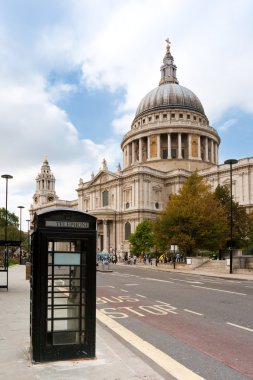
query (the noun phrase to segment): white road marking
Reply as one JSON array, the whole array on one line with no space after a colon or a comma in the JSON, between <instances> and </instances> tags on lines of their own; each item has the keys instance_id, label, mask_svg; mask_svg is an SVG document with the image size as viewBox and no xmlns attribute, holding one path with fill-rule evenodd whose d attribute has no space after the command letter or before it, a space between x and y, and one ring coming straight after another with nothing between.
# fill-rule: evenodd
<instances>
[{"instance_id":1,"label":"white road marking","mask_svg":"<svg viewBox=\"0 0 253 380\"><path fill-rule=\"evenodd\" d=\"M119 289L123 292L128 293L128 291L124 289Z\"/></svg>"},{"instance_id":2,"label":"white road marking","mask_svg":"<svg viewBox=\"0 0 253 380\"><path fill-rule=\"evenodd\" d=\"M212 288L200 286L194 285L191 286L194 287L195 287L203 289L211 290L221 292L240 295L246 296L247 294L236 292L229 291L225 290Z\"/></svg>"},{"instance_id":3,"label":"white road marking","mask_svg":"<svg viewBox=\"0 0 253 380\"><path fill-rule=\"evenodd\" d=\"M165 280L158 279L152 278L144 277L140 279L154 281L160 282L169 283L175 284L174 283L173 281Z\"/></svg>"},{"instance_id":4,"label":"white road marking","mask_svg":"<svg viewBox=\"0 0 253 380\"><path fill-rule=\"evenodd\" d=\"M166 311L174 314L179 314L176 312L175 311L177 308L171 305L170 304L163 301L156 300L157 301L154 301L158 303L162 305L154 305L157 307L161 309L166 310Z\"/></svg>"},{"instance_id":5,"label":"white road marking","mask_svg":"<svg viewBox=\"0 0 253 380\"><path fill-rule=\"evenodd\" d=\"M197 312L187 309L183 309L184 311L194 314L201 316L203 316L203 314Z\"/></svg>"},{"instance_id":6,"label":"white road marking","mask_svg":"<svg viewBox=\"0 0 253 380\"><path fill-rule=\"evenodd\" d=\"M127 286L137 286L140 284L133 283L130 283L126 284L123 285Z\"/></svg>"},{"instance_id":7,"label":"white road marking","mask_svg":"<svg viewBox=\"0 0 253 380\"><path fill-rule=\"evenodd\" d=\"M115 286L99 286L97 287L104 288L115 288Z\"/></svg>"},{"instance_id":8,"label":"white road marking","mask_svg":"<svg viewBox=\"0 0 253 380\"><path fill-rule=\"evenodd\" d=\"M131 277L138 277L138 276L130 274L123 274L115 272L114 274L113 271L111 275L113 276L124 277L128 277L126 278Z\"/></svg>"},{"instance_id":9,"label":"white road marking","mask_svg":"<svg viewBox=\"0 0 253 380\"><path fill-rule=\"evenodd\" d=\"M142 298L148 298L146 296L138 294L135 295Z\"/></svg>"},{"instance_id":10,"label":"white road marking","mask_svg":"<svg viewBox=\"0 0 253 380\"><path fill-rule=\"evenodd\" d=\"M239 325L228 322L225 323L227 324L238 328L248 331L253 332L253 329L252 329Z\"/></svg>"},{"instance_id":11,"label":"white road marking","mask_svg":"<svg viewBox=\"0 0 253 380\"><path fill-rule=\"evenodd\" d=\"M171 278L172 280L177 281L189 283L198 284L205 284L203 282L190 280L183 280L181 279Z\"/></svg>"},{"instance_id":12,"label":"white road marking","mask_svg":"<svg viewBox=\"0 0 253 380\"><path fill-rule=\"evenodd\" d=\"M205 379L196 374L189 369L178 362L163 352L152 345L121 325L117 322L101 312L102 311L98 310L96 312L97 319L111 329L117 334L153 361L167 372L174 377L179 380L203 380Z\"/></svg>"}]
</instances>

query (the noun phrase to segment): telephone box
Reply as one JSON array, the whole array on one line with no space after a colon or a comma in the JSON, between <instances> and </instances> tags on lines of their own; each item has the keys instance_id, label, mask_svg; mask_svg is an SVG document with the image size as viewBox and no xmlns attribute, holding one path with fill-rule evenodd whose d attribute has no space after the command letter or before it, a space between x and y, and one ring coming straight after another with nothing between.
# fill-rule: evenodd
<instances>
[{"instance_id":1,"label":"telephone box","mask_svg":"<svg viewBox=\"0 0 253 380\"><path fill-rule=\"evenodd\" d=\"M31 301L30 314L31 356L33 362L39 362L83 358L95 358L96 288L96 218L88 214L70 209L56 209L34 215L34 231L31 238Z\"/></svg>"}]
</instances>

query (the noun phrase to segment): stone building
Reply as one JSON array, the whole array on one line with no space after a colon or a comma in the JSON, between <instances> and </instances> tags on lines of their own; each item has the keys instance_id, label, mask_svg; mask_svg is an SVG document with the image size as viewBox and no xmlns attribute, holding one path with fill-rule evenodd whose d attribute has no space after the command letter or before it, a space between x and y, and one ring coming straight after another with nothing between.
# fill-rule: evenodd
<instances>
[{"instance_id":1,"label":"stone building","mask_svg":"<svg viewBox=\"0 0 253 380\"><path fill-rule=\"evenodd\" d=\"M189 89L179 85L176 72L177 68L170 50L170 43L167 39L166 52L160 69L161 77L158 87L149 92L140 102L130 129L123 138L121 145L123 156L123 168L119 164L116 172L109 171L105 159L101 168L96 175L92 174L90 181L86 182L80 179L77 190L77 200L71 201L58 200L55 190L55 180L46 157L36 180L37 185L31 208L31 214L38 210L48 207L69 207L90 213L97 217L98 226L98 250L107 252L111 249L118 251L129 251L128 237L144 219L154 219L167 203L169 194L177 192L192 172L196 171L206 179L215 189L218 184L230 186L230 165L219 164L219 150L220 138L216 130L210 126L202 104L196 95ZM253 157L238 160L237 164L233 165L233 193L234 199L249 210L253 207Z\"/></svg>"}]
</instances>

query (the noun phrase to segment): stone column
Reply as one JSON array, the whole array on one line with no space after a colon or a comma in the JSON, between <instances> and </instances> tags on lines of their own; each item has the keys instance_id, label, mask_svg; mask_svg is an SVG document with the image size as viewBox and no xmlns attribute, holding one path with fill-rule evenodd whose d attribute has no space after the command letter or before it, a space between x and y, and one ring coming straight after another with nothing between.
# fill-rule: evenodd
<instances>
[{"instance_id":1,"label":"stone column","mask_svg":"<svg viewBox=\"0 0 253 380\"><path fill-rule=\"evenodd\" d=\"M150 136L148 136L147 139L147 160L150 160Z\"/></svg>"},{"instance_id":2,"label":"stone column","mask_svg":"<svg viewBox=\"0 0 253 380\"><path fill-rule=\"evenodd\" d=\"M192 135L188 134L188 159L192 159L192 141L191 136Z\"/></svg>"},{"instance_id":3,"label":"stone column","mask_svg":"<svg viewBox=\"0 0 253 380\"><path fill-rule=\"evenodd\" d=\"M142 138L140 138L139 141L139 157L138 161L141 162L142 162L142 148L143 150L142 145Z\"/></svg>"},{"instance_id":4,"label":"stone column","mask_svg":"<svg viewBox=\"0 0 253 380\"><path fill-rule=\"evenodd\" d=\"M168 140L167 145L167 153L168 151L167 155L167 158L170 159L171 159L171 135L169 132L167 136L167 142Z\"/></svg>"},{"instance_id":5,"label":"stone column","mask_svg":"<svg viewBox=\"0 0 253 380\"><path fill-rule=\"evenodd\" d=\"M107 220L104 220L103 223L103 243L104 241L103 252L109 253L108 252L108 231Z\"/></svg>"},{"instance_id":6,"label":"stone column","mask_svg":"<svg viewBox=\"0 0 253 380\"><path fill-rule=\"evenodd\" d=\"M133 140L132 145L132 164L134 164L136 160L135 155L135 143Z\"/></svg>"},{"instance_id":7,"label":"stone column","mask_svg":"<svg viewBox=\"0 0 253 380\"><path fill-rule=\"evenodd\" d=\"M160 137L160 133L158 136L157 134L157 158L160 159L161 159L161 143L160 139L161 141Z\"/></svg>"},{"instance_id":8,"label":"stone column","mask_svg":"<svg viewBox=\"0 0 253 380\"><path fill-rule=\"evenodd\" d=\"M181 133L178 133L178 159L182 159L182 153L181 138Z\"/></svg>"},{"instance_id":9,"label":"stone column","mask_svg":"<svg viewBox=\"0 0 253 380\"><path fill-rule=\"evenodd\" d=\"M206 137L205 144L205 160L208 161L208 137Z\"/></svg>"},{"instance_id":10,"label":"stone column","mask_svg":"<svg viewBox=\"0 0 253 380\"><path fill-rule=\"evenodd\" d=\"M198 159L201 160L201 138L202 137L198 136Z\"/></svg>"},{"instance_id":11,"label":"stone column","mask_svg":"<svg viewBox=\"0 0 253 380\"><path fill-rule=\"evenodd\" d=\"M130 147L128 143L127 148L127 166L131 165L130 164Z\"/></svg>"},{"instance_id":12,"label":"stone column","mask_svg":"<svg viewBox=\"0 0 253 380\"><path fill-rule=\"evenodd\" d=\"M214 160L214 143L212 139L211 141L211 161L213 164Z\"/></svg>"},{"instance_id":13,"label":"stone column","mask_svg":"<svg viewBox=\"0 0 253 380\"><path fill-rule=\"evenodd\" d=\"M101 235L98 235L98 242L97 245L98 243L99 252L101 252Z\"/></svg>"}]
</instances>

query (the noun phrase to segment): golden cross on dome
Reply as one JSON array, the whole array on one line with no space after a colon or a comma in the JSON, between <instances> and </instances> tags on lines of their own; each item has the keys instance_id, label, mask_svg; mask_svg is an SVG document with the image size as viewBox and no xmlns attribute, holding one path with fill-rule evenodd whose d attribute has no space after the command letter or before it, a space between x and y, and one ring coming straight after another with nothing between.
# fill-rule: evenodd
<instances>
[{"instance_id":1,"label":"golden cross on dome","mask_svg":"<svg viewBox=\"0 0 253 380\"><path fill-rule=\"evenodd\" d=\"M169 52L170 51L170 47L171 43L168 37L165 41L167 42L167 51Z\"/></svg>"}]
</instances>

